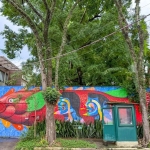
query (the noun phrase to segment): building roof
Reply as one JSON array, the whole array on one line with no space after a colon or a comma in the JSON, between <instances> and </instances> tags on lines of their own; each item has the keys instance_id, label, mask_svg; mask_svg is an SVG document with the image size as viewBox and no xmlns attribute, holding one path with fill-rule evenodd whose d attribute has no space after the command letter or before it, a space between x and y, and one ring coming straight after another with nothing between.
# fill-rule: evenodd
<instances>
[{"instance_id":1,"label":"building roof","mask_svg":"<svg viewBox=\"0 0 150 150\"><path fill-rule=\"evenodd\" d=\"M9 70L21 70L19 68L6 58L4 56L0 56L0 68L3 67Z\"/></svg>"},{"instance_id":2,"label":"building roof","mask_svg":"<svg viewBox=\"0 0 150 150\"><path fill-rule=\"evenodd\" d=\"M132 105L130 104L135 105L139 105L139 103L126 102L107 102L108 105Z\"/></svg>"}]
</instances>

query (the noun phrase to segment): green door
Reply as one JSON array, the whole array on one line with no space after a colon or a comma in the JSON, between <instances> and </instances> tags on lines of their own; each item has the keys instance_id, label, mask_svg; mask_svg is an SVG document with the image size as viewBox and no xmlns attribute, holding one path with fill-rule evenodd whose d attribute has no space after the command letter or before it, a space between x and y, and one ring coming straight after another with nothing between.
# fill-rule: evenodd
<instances>
[{"instance_id":1,"label":"green door","mask_svg":"<svg viewBox=\"0 0 150 150\"><path fill-rule=\"evenodd\" d=\"M114 114L114 108L112 107L110 108L103 108L103 140L106 141L116 141L116 134L115 129Z\"/></svg>"},{"instance_id":2,"label":"green door","mask_svg":"<svg viewBox=\"0 0 150 150\"><path fill-rule=\"evenodd\" d=\"M117 122L117 141L137 141L136 126L135 111L133 106L128 104L129 105L117 105L117 120L116 118Z\"/></svg>"}]
</instances>

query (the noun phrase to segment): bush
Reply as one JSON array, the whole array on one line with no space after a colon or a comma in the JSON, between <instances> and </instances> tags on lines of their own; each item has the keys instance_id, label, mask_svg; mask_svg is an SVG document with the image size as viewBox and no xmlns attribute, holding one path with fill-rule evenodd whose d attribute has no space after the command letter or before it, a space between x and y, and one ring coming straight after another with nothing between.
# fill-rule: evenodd
<instances>
[{"instance_id":1,"label":"bush","mask_svg":"<svg viewBox=\"0 0 150 150\"><path fill-rule=\"evenodd\" d=\"M52 105L56 105L58 98L59 100L60 95L61 95L59 91L58 91L54 88L48 87L43 93L43 94L45 101L46 101Z\"/></svg>"}]
</instances>

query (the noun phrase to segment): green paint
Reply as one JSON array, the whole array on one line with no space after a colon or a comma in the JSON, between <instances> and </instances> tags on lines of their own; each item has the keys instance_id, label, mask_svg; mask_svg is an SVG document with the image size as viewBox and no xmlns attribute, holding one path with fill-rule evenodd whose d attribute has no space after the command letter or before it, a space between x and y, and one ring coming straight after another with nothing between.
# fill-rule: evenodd
<instances>
[{"instance_id":1,"label":"green paint","mask_svg":"<svg viewBox=\"0 0 150 150\"><path fill-rule=\"evenodd\" d=\"M39 93L36 93L31 96L27 98L26 102L28 103L28 107L27 111L32 111L41 109L45 104L44 98L42 92L37 92Z\"/></svg>"},{"instance_id":2,"label":"green paint","mask_svg":"<svg viewBox=\"0 0 150 150\"><path fill-rule=\"evenodd\" d=\"M123 88L121 88L119 89L106 92L108 94L112 96L123 98L127 97L127 93L125 89Z\"/></svg>"}]
</instances>

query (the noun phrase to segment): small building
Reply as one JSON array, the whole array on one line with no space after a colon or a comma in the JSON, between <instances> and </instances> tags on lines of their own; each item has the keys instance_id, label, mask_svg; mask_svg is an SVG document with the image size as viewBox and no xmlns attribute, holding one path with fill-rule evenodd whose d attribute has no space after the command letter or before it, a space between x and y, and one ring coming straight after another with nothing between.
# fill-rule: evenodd
<instances>
[{"instance_id":1,"label":"small building","mask_svg":"<svg viewBox=\"0 0 150 150\"><path fill-rule=\"evenodd\" d=\"M18 86L22 85L25 86L26 80L25 82L23 78L22 80L22 75L21 71L22 73L21 69L20 69L14 64L6 58L4 56L0 56L0 86L5 85L14 85Z\"/></svg>"},{"instance_id":2,"label":"small building","mask_svg":"<svg viewBox=\"0 0 150 150\"><path fill-rule=\"evenodd\" d=\"M133 103L115 102L108 102L106 107L103 108L103 139L105 144L109 141L117 142L115 143L119 146L129 146L127 147L137 146L138 144L137 136L136 117L135 112L135 108L134 108L137 103Z\"/></svg>"}]
</instances>

